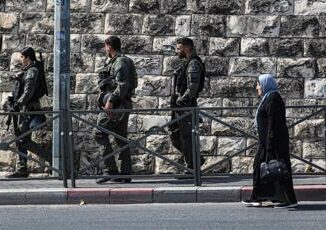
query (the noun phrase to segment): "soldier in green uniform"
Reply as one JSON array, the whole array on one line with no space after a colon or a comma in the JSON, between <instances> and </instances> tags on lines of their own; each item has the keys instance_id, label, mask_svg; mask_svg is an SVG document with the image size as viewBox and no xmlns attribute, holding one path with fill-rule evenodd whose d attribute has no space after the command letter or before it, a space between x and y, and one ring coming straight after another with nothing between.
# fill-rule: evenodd
<instances>
[{"instance_id":1,"label":"soldier in green uniform","mask_svg":"<svg viewBox=\"0 0 326 230\"><path fill-rule=\"evenodd\" d=\"M132 103L131 98L137 85L137 76L135 67L133 61L129 58L121 54L121 42L119 38L115 36L109 36L105 41L105 49L107 54L111 58L107 66L104 67L99 73L99 79L98 83L101 93L98 99L99 107L107 113L100 113L97 121L98 125L111 131L123 137L127 138L127 132L129 113L127 112L114 113L109 111L111 109L132 109ZM120 173L119 171L114 157L110 157L104 161L108 176L109 175L130 175L132 171L130 148L128 148L119 153L119 160L121 160L121 164ZM109 135L103 132L97 130L95 133L95 137L96 141L104 146L104 157L113 151L112 146L109 140ZM128 143L118 138L114 138L120 148ZM128 183L132 180L129 178L117 178L112 181L124 182ZM104 178L97 181L97 183L103 183L110 180L108 178Z\"/></svg>"},{"instance_id":2,"label":"soldier in green uniform","mask_svg":"<svg viewBox=\"0 0 326 230\"><path fill-rule=\"evenodd\" d=\"M47 90L43 66L43 62L37 61L34 49L30 47L26 47L21 52L21 61L23 68L23 73L17 76L13 94L8 100L12 111L18 112L19 111L26 112L37 111L41 111L40 98L47 94ZM19 152L26 155L28 150L49 162L52 163L51 152L42 147L42 146L31 139L31 133L16 142ZM24 133L45 121L46 117L42 114L31 115L21 114L17 120L13 119L14 123L15 135L18 136ZM16 165L16 171L12 174L8 175L9 178L23 177L27 177L29 174L27 170L27 158L19 155Z\"/></svg>"},{"instance_id":3,"label":"soldier in green uniform","mask_svg":"<svg viewBox=\"0 0 326 230\"><path fill-rule=\"evenodd\" d=\"M199 92L202 90L204 83L206 73L204 64L200 58L197 54L192 40L188 38L185 37L177 39L177 54L180 59L185 59L185 61L181 68L179 68L173 76L176 77L174 89L176 93L171 100L171 107L193 107L197 106L197 100ZM179 121L171 137L172 144L184 155L184 158L188 168L193 168L192 145L192 125L191 116L187 116L187 117ZM181 115L185 112L177 112L176 117ZM204 160L205 159L201 158L201 164L204 164Z\"/></svg>"}]
</instances>

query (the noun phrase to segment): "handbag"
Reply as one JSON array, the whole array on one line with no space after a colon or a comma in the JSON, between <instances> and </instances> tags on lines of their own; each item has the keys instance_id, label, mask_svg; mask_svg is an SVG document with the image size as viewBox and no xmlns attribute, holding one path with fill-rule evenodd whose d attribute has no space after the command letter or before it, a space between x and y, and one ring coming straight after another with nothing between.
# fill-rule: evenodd
<instances>
[{"instance_id":1,"label":"handbag","mask_svg":"<svg viewBox=\"0 0 326 230\"><path fill-rule=\"evenodd\" d=\"M267 162L267 153L266 156L266 160L260 164L260 180L264 183L280 180L288 177L289 173L285 164L284 161L277 159L269 160L271 161Z\"/></svg>"}]
</instances>

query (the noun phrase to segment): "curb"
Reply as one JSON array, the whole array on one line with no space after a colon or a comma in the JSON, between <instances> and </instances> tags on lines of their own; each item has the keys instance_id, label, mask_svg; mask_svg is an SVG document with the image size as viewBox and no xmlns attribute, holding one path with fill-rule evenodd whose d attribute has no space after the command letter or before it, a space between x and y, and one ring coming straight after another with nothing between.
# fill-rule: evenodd
<instances>
[{"instance_id":1,"label":"curb","mask_svg":"<svg viewBox=\"0 0 326 230\"><path fill-rule=\"evenodd\" d=\"M48 188L44 189L0 189L0 205L20 205L27 204L31 205L48 204L133 204L156 203L184 203L207 202L239 202L243 199L249 198L252 190L252 186L232 186L228 187L171 187L149 188L56 188L52 189ZM299 185L294 187L298 201L326 201L326 185Z\"/></svg>"}]
</instances>

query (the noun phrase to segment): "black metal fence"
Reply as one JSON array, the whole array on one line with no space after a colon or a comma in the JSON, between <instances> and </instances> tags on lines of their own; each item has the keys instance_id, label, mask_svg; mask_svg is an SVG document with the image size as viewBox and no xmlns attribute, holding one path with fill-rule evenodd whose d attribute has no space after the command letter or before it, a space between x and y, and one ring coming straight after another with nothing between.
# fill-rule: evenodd
<instances>
[{"instance_id":1,"label":"black metal fence","mask_svg":"<svg viewBox=\"0 0 326 230\"><path fill-rule=\"evenodd\" d=\"M258 138L255 133L251 133L245 128L235 126L224 121L220 117L216 111L237 110L255 111L256 107L211 107L207 108L193 107L191 108L159 109L150 109L112 110L113 113L123 112L127 112L131 114L153 114L164 113L169 114L173 111L182 112L182 114L171 120L144 132L142 136L135 138L125 138L90 121L82 116L86 114L95 114L103 113L103 111L89 111L75 110L56 112L34 112L29 114L38 114L42 113L53 114L52 118L25 133L22 134L12 140L0 143L0 149L5 150L10 150L39 164L48 167L59 174L59 177L51 177L48 179L63 179L63 187L67 187L67 181L70 177L72 187L76 187L76 180L87 178L98 178L105 177L105 175L85 175L85 172L104 161L108 158L116 155L127 148L138 149L151 156L159 158L169 163L175 167L181 170L187 171L192 174L195 186L200 186L204 178L220 174L211 174L210 170L227 161L257 146L258 144ZM201 171L200 124L200 120L204 118L216 122L228 128L241 134L243 136L255 140L252 144L227 156L221 160ZM192 130L192 144L193 168L188 168L184 165L170 159L160 152L156 152L146 147L142 143L145 139L160 132L168 135L167 130L169 126L191 116ZM15 148L11 147L17 141L36 130L40 129L60 117L60 137L60 147L61 167L60 169L47 165L36 159L20 154ZM72 119L82 123L93 129L97 129L127 143L123 147L117 148L110 154L103 157L99 157L82 168L75 166L79 163L75 156L75 146L73 141L73 137L76 133L72 123ZM291 157L303 162L318 170L322 173L309 173L312 174L321 174L326 175L326 106L322 105L309 105L307 106L287 106L287 109L313 110L310 114L297 119L288 125L289 129L307 120L316 116L322 117L324 121L324 133L323 137L324 143L324 156L325 166L323 167L292 153ZM110 175L109 178L151 178L174 177L182 178L181 174L170 174L162 175L154 174L152 175ZM0 113L0 115L17 115L22 113ZM69 164L66 163L69 158Z\"/></svg>"}]
</instances>

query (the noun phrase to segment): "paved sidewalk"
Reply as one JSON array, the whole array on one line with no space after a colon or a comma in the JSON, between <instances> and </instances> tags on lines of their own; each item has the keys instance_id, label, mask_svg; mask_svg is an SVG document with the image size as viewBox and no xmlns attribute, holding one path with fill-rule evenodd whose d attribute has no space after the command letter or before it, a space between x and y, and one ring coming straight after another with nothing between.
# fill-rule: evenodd
<instances>
[{"instance_id":1,"label":"paved sidewalk","mask_svg":"<svg viewBox=\"0 0 326 230\"><path fill-rule=\"evenodd\" d=\"M94 203L113 204L148 203L163 203L214 202L237 202L249 197L252 189L251 185L253 180L249 177L231 175L229 176L219 176L211 178L203 178L203 184L199 187L194 186L192 179L184 179L180 180L171 178L153 179L135 179L130 183L126 184L120 183L106 183L99 186L94 179L83 179L77 180L76 184L77 188L63 188L63 182L55 179L47 180L40 178L33 178L26 180L5 180L0 177L0 205L37 204L90 204ZM294 176L295 191L299 201L326 201L326 176Z\"/></svg>"}]
</instances>

